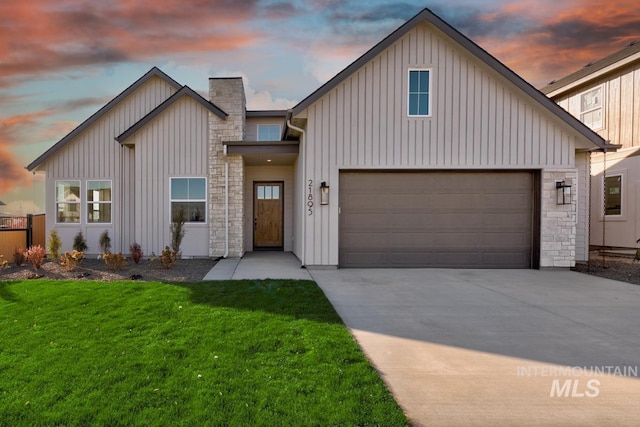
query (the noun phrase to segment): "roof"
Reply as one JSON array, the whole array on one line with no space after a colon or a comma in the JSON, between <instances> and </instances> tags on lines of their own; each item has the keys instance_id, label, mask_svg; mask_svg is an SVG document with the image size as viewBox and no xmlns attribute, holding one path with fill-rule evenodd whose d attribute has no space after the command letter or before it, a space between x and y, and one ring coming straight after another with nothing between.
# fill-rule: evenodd
<instances>
[{"instance_id":1,"label":"roof","mask_svg":"<svg viewBox=\"0 0 640 427\"><path fill-rule=\"evenodd\" d=\"M602 149L610 147L605 140L534 87L490 54L436 15L426 7L420 12L392 33L318 89L292 108L291 115L296 116L318 100L410 31L421 23L426 22L432 25L447 35L474 56L493 69L508 81L517 87L543 107L559 118L592 143L597 147Z\"/></svg>"},{"instance_id":2,"label":"roof","mask_svg":"<svg viewBox=\"0 0 640 427\"><path fill-rule=\"evenodd\" d=\"M246 113L246 117L285 117L287 113L287 110L247 110Z\"/></svg>"},{"instance_id":3,"label":"roof","mask_svg":"<svg viewBox=\"0 0 640 427\"><path fill-rule=\"evenodd\" d=\"M159 77L177 90L181 88L180 84L156 67L154 67L146 73L140 78L73 130L63 138L51 147L25 168L28 170L33 171L65 145L85 130L116 107L122 101L128 97L133 92L154 77Z\"/></svg>"},{"instance_id":4,"label":"roof","mask_svg":"<svg viewBox=\"0 0 640 427\"><path fill-rule=\"evenodd\" d=\"M188 96L206 108L212 113L224 120L229 115L214 104L205 99L193 90L187 86L183 86L182 88L129 128L124 132L115 138L115 140L122 144L125 140L131 136L141 128L151 121L177 101L184 96Z\"/></svg>"},{"instance_id":5,"label":"roof","mask_svg":"<svg viewBox=\"0 0 640 427\"><path fill-rule=\"evenodd\" d=\"M544 93L551 96L551 94L555 95L559 94L602 75L616 70L630 63L640 60L640 42L636 41L629 44L623 49L616 52L600 60L586 64L583 68L560 79L552 82L540 90Z\"/></svg>"}]
</instances>

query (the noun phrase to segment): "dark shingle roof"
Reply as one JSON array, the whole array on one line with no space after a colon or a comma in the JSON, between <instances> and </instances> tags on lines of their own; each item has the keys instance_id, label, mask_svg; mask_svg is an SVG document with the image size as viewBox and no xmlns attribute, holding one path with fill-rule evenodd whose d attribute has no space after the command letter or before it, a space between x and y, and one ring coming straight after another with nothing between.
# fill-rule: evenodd
<instances>
[{"instance_id":1,"label":"dark shingle roof","mask_svg":"<svg viewBox=\"0 0 640 427\"><path fill-rule=\"evenodd\" d=\"M541 89L541 92L548 94L583 79L588 76L611 66L631 56L640 52L640 42L635 41L629 44L625 48L597 61L588 64L579 70L549 84Z\"/></svg>"}]
</instances>

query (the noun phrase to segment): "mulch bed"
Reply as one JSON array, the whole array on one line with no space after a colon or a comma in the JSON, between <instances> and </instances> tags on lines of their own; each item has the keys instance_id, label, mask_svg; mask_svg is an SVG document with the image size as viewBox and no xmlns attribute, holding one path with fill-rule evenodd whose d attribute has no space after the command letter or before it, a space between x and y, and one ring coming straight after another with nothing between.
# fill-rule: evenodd
<instances>
[{"instance_id":1,"label":"mulch bed","mask_svg":"<svg viewBox=\"0 0 640 427\"><path fill-rule=\"evenodd\" d=\"M589 263L580 263L576 264L575 271L613 280L623 281L631 284L640 285L640 263L629 257L604 256L604 263L602 256L596 255L592 255Z\"/></svg>"},{"instance_id":2,"label":"mulch bed","mask_svg":"<svg viewBox=\"0 0 640 427\"><path fill-rule=\"evenodd\" d=\"M0 280L21 280L38 278L56 280L87 280L106 281L136 280L170 282L190 282L201 281L216 263L217 259L180 259L172 269L164 269L160 267L157 261L152 262L147 259L141 260L139 264L135 264L129 258L125 268L115 271L108 268L103 260L85 258L74 271L68 271L58 262L46 261L37 272L30 264L19 267L13 264L7 269L0 270Z\"/></svg>"}]
</instances>

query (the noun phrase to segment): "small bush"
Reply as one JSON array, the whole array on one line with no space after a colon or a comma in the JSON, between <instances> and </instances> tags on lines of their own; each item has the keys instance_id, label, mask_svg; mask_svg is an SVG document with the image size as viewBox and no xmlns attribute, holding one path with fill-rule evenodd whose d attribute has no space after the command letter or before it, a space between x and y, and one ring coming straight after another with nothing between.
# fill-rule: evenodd
<instances>
[{"instance_id":1,"label":"small bush","mask_svg":"<svg viewBox=\"0 0 640 427\"><path fill-rule=\"evenodd\" d=\"M67 251L60 259L60 263L64 266L67 271L73 271L80 263L84 258L84 253L81 251L74 250L71 253Z\"/></svg>"},{"instance_id":2,"label":"small bush","mask_svg":"<svg viewBox=\"0 0 640 427\"><path fill-rule=\"evenodd\" d=\"M3 255L0 255L0 270L5 269L6 269L10 268L9 263L7 260L5 260Z\"/></svg>"},{"instance_id":3,"label":"small bush","mask_svg":"<svg viewBox=\"0 0 640 427\"><path fill-rule=\"evenodd\" d=\"M104 230L101 234L99 238L99 244L100 248L103 253L110 252L111 250L111 240L109 236L108 230Z\"/></svg>"},{"instance_id":4,"label":"small bush","mask_svg":"<svg viewBox=\"0 0 640 427\"><path fill-rule=\"evenodd\" d=\"M105 252L102 256L108 268L115 271L123 269L127 264L127 259L122 253L114 254L110 252Z\"/></svg>"},{"instance_id":5,"label":"small bush","mask_svg":"<svg viewBox=\"0 0 640 427\"><path fill-rule=\"evenodd\" d=\"M43 247L39 245L33 245L26 251L25 255L27 260L31 263L35 270L38 270L42 264L46 256L45 251Z\"/></svg>"},{"instance_id":6,"label":"small bush","mask_svg":"<svg viewBox=\"0 0 640 427\"><path fill-rule=\"evenodd\" d=\"M62 246L62 242L60 238L55 229L51 230L49 237L48 248L49 255L55 260L60 258L60 250Z\"/></svg>"},{"instance_id":7,"label":"small bush","mask_svg":"<svg viewBox=\"0 0 640 427\"><path fill-rule=\"evenodd\" d=\"M87 242L86 241L82 232L80 231L75 235L74 240L73 247L74 251L80 252L84 253L88 248Z\"/></svg>"},{"instance_id":8,"label":"small bush","mask_svg":"<svg viewBox=\"0 0 640 427\"><path fill-rule=\"evenodd\" d=\"M19 267L24 265L26 261L25 255L25 251L23 247L16 247L14 250L13 256L15 265Z\"/></svg>"},{"instance_id":9,"label":"small bush","mask_svg":"<svg viewBox=\"0 0 640 427\"><path fill-rule=\"evenodd\" d=\"M173 251L169 246L165 246L164 250L160 253L159 260L160 266L165 269L170 269L177 264L177 253L174 249Z\"/></svg>"},{"instance_id":10,"label":"small bush","mask_svg":"<svg viewBox=\"0 0 640 427\"><path fill-rule=\"evenodd\" d=\"M185 225L186 219L184 209L180 209L170 225L171 239L171 247L177 256L180 252L180 246L185 234L184 223Z\"/></svg>"},{"instance_id":11,"label":"small bush","mask_svg":"<svg viewBox=\"0 0 640 427\"><path fill-rule=\"evenodd\" d=\"M141 248L141 245L135 242L134 243L130 245L130 252L131 258L135 264L139 264L139 263L142 258L144 254Z\"/></svg>"}]
</instances>

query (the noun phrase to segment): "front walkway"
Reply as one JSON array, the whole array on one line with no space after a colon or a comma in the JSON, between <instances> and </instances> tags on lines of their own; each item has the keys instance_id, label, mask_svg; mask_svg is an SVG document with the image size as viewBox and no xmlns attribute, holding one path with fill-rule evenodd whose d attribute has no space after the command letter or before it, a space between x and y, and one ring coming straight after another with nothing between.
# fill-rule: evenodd
<instances>
[{"instance_id":1,"label":"front walkway","mask_svg":"<svg viewBox=\"0 0 640 427\"><path fill-rule=\"evenodd\" d=\"M266 251L264 252L248 252L241 258L228 258L220 260L209 273L205 276L203 280L231 280L254 279L288 279L313 280L306 269L301 268L301 263L291 252L276 252Z\"/></svg>"}]
</instances>

